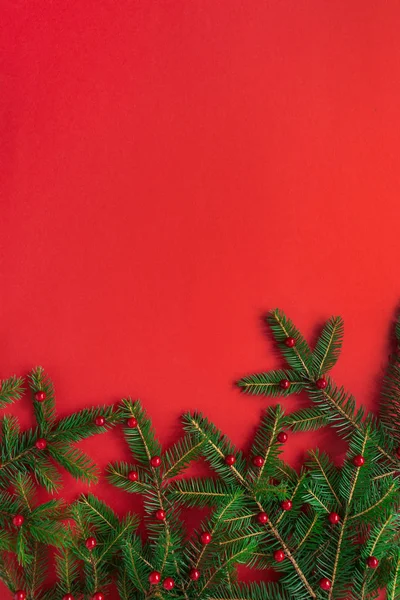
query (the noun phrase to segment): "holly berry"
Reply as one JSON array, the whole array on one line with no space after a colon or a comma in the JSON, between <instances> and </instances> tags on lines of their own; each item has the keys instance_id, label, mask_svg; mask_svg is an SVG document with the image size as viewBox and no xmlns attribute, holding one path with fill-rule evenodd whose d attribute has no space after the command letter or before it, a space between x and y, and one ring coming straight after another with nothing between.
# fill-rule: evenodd
<instances>
[{"instance_id":1,"label":"holly berry","mask_svg":"<svg viewBox=\"0 0 400 600\"><path fill-rule=\"evenodd\" d=\"M14 594L14 600L26 600L27 596L27 594L25 591L19 590Z\"/></svg>"},{"instance_id":2,"label":"holly berry","mask_svg":"<svg viewBox=\"0 0 400 600\"><path fill-rule=\"evenodd\" d=\"M69 594L64 595L62 599L63 600L74 600L74 596L73 598L72 594L67 593Z\"/></svg>"},{"instance_id":3,"label":"holly berry","mask_svg":"<svg viewBox=\"0 0 400 600\"><path fill-rule=\"evenodd\" d=\"M128 475L129 480L134 482L138 480L138 472L134 471L130 471Z\"/></svg>"},{"instance_id":4,"label":"holly berry","mask_svg":"<svg viewBox=\"0 0 400 600\"><path fill-rule=\"evenodd\" d=\"M282 431L283 432L279 432L279 434L277 436L277 441L280 443L284 443L286 442L288 438L288 434L287 433Z\"/></svg>"},{"instance_id":5,"label":"holly berry","mask_svg":"<svg viewBox=\"0 0 400 600\"><path fill-rule=\"evenodd\" d=\"M290 381L287 379L282 379L279 384L281 388L281 389L285 390L289 389L290 385Z\"/></svg>"},{"instance_id":6,"label":"holly berry","mask_svg":"<svg viewBox=\"0 0 400 600\"><path fill-rule=\"evenodd\" d=\"M323 578L319 581L319 585L321 589L326 591L330 590L331 586L331 582L330 580L326 578Z\"/></svg>"},{"instance_id":7,"label":"holly berry","mask_svg":"<svg viewBox=\"0 0 400 600\"><path fill-rule=\"evenodd\" d=\"M260 468L264 465L264 461L263 457L259 456L255 456L253 459L253 465Z\"/></svg>"},{"instance_id":8,"label":"holly berry","mask_svg":"<svg viewBox=\"0 0 400 600\"><path fill-rule=\"evenodd\" d=\"M340 518L339 514L335 512L331 512L328 516L330 523L335 525L339 523L340 519Z\"/></svg>"},{"instance_id":9,"label":"holly berry","mask_svg":"<svg viewBox=\"0 0 400 600\"><path fill-rule=\"evenodd\" d=\"M327 385L327 380L324 378L326 377L321 377L316 381L316 385L318 389L325 389Z\"/></svg>"},{"instance_id":10,"label":"holly berry","mask_svg":"<svg viewBox=\"0 0 400 600\"><path fill-rule=\"evenodd\" d=\"M175 584L174 579L170 577L167 577L163 582L163 586L165 590L171 590L174 588Z\"/></svg>"},{"instance_id":11,"label":"holly berry","mask_svg":"<svg viewBox=\"0 0 400 600\"><path fill-rule=\"evenodd\" d=\"M274 560L277 562L282 562L285 558L285 554L283 550L276 550L274 553Z\"/></svg>"},{"instance_id":12,"label":"holly berry","mask_svg":"<svg viewBox=\"0 0 400 600\"><path fill-rule=\"evenodd\" d=\"M206 532L203 532L200 537L200 540L203 545L207 545L208 544L212 541L212 537L210 533Z\"/></svg>"},{"instance_id":13,"label":"holly berry","mask_svg":"<svg viewBox=\"0 0 400 600\"><path fill-rule=\"evenodd\" d=\"M236 461L236 457L233 455L227 455L225 458L225 464L232 466Z\"/></svg>"},{"instance_id":14,"label":"holly berry","mask_svg":"<svg viewBox=\"0 0 400 600\"><path fill-rule=\"evenodd\" d=\"M367 558L367 566L372 569L376 569L379 564L379 560L376 557L372 556L371 556Z\"/></svg>"},{"instance_id":15,"label":"holly berry","mask_svg":"<svg viewBox=\"0 0 400 600\"><path fill-rule=\"evenodd\" d=\"M96 592L92 597L92 600L104 600L105 598L104 594L100 592Z\"/></svg>"},{"instance_id":16,"label":"holly berry","mask_svg":"<svg viewBox=\"0 0 400 600\"><path fill-rule=\"evenodd\" d=\"M257 516L257 520L260 524L264 524L268 522L268 517L267 513L263 512L259 512Z\"/></svg>"},{"instance_id":17,"label":"holly berry","mask_svg":"<svg viewBox=\"0 0 400 600\"><path fill-rule=\"evenodd\" d=\"M161 458L158 456L154 456L150 458L150 463L153 468L157 468L160 467L161 463Z\"/></svg>"},{"instance_id":18,"label":"holly berry","mask_svg":"<svg viewBox=\"0 0 400 600\"><path fill-rule=\"evenodd\" d=\"M97 546L97 541L95 537L90 537L86 539L85 544L86 548L91 551L92 550Z\"/></svg>"},{"instance_id":19,"label":"holly berry","mask_svg":"<svg viewBox=\"0 0 400 600\"><path fill-rule=\"evenodd\" d=\"M101 416L97 416L95 419L95 425L98 426L104 426L106 422L105 417Z\"/></svg>"},{"instance_id":20,"label":"holly berry","mask_svg":"<svg viewBox=\"0 0 400 600\"><path fill-rule=\"evenodd\" d=\"M25 519L23 515L18 514L14 516L12 520L14 526L19 527L21 527L24 522Z\"/></svg>"},{"instance_id":21,"label":"holly berry","mask_svg":"<svg viewBox=\"0 0 400 600\"><path fill-rule=\"evenodd\" d=\"M161 578L161 574L159 572L155 571L154 571L150 573L149 577L149 581L151 585L155 585L159 583Z\"/></svg>"},{"instance_id":22,"label":"holly berry","mask_svg":"<svg viewBox=\"0 0 400 600\"><path fill-rule=\"evenodd\" d=\"M166 514L164 510L160 509L156 511L155 515L157 520L161 520L159 521L165 520Z\"/></svg>"},{"instance_id":23,"label":"holly berry","mask_svg":"<svg viewBox=\"0 0 400 600\"><path fill-rule=\"evenodd\" d=\"M44 450L47 446L47 442L45 439L41 438L40 438L36 441L35 446L36 448L40 450Z\"/></svg>"},{"instance_id":24,"label":"holly berry","mask_svg":"<svg viewBox=\"0 0 400 600\"><path fill-rule=\"evenodd\" d=\"M138 424L137 418L131 417L127 420L127 426L130 428L136 428Z\"/></svg>"},{"instance_id":25,"label":"holly berry","mask_svg":"<svg viewBox=\"0 0 400 600\"><path fill-rule=\"evenodd\" d=\"M291 510L292 506L292 501L290 500L283 500L281 504L281 508L286 511Z\"/></svg>"},{"instance_id":26,"label":"holly berry","mask_svg":"<svg viewBox=\"0 0 400 600\"><path fill-rule=\"evenodd\" d=\"M289 348L293 348L296 344L296 342L294 338L292 337L287 337L285 341L285 345Z\"/></svg>"},{"instance_id":27,"label":"holly berry","mask_svg":"<svg viewBox=\"0 0 400 600\"><path fill-rule=\"evenodd\" d=\"M41 402L43 402L46 398L46 393L43 391L38 391L35 393L35 397L36 401Z\"/></svg>"},{"instance_id":28,"label":"holly berry","mask_svg":"<svg viewBox=\"0 0 400 600\"><path fill-rule=\"evenodd\" d=\"M189 574L190 579L193 581L197 581L200 577L201 574L199 570L195 568L192 568Z\"/></svg>"},{"instance_id":29,"label":"holly berry","mask_svg":"<svg viewBox=\"0 0 400 600\"><path fill-rule=\"evenodd\" d=\"M356 467L360 467L364 465L365 461L364 457L361 455L356 455L353 459L353 463Z\"/></svg>"}]
</instances>

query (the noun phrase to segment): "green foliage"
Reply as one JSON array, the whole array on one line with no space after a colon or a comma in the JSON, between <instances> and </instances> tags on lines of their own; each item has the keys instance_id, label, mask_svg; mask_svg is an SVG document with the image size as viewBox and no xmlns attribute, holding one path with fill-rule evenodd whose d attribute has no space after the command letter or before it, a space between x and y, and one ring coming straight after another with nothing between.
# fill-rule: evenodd
<instances>
[{"instance_id":1,"label":"green foliage","mask_svg":"<svg viewBox=\"0 0 400 600\"><path fill-rule=\"evenodd\" d=\"M15 401L19 400L22 396L24 392L24 382L23 378L12 376L7 379L0 381L0 410L11 404Z\"/></svg>"},{"instance_id":2,"label":"green foliage","mask_svg":"<svg viewBox=\"0 0 400 600\"><path fill-rule=\"evenodd\" d=\"M11 479L15 479L18 473L32 472L38 484L43 486L50 492L56 491L61 486L61 477L54 463L64 468L73 476L88 483L95 483L97 479L97 468L91 459L72 444L95 434L103 432L114 426L120 419L119 413L111 406L92 407L61 419L56 418L54 385L41 366L33 369L28 378L37 426L21 433L17 418L5 415L0 422L1 433L0 448L1 455L0 466L0 488L7 488ZM21 380L12 377L6 387L8 396L14 395L14 397L21 393ZM105 419L105 426L96 425L95 418L102 415ZM36 442L40 439L46 440L46 447L41 449L36 447ZM36 396L37 392L42 392L46 395L44 401L37 401Z\"/></svg>"},{"instance_id":3,"label":"green foliage","mask_svg":"<svg viewBox=\"0 0 400 600\"><path fill-rule=\"evenodd\" d=\"M397 350L391 361L384 383L380 420L356 406L356 400L326 374L338 361L343 339L343 323L340 317L329 318L313 351L293 324L281 311L273 310L268 317L273 336L289 367L243 378L238 385L245 393L275 398L306 391L313 405L287 415L280 405L269 406L263 413L250 450L245 456L206 416L196 412L183 415L184 436L164 451L140 402L126 398L117 408L106 406L88 408L58 420L56 413L54 386L42 368L35 368L28 378L37 426L21 433L17 418L5 415L1 421L0 468L0 577L11 593L24 588L30 600L60 600L68 593L83 600L91 600L96 591L106 594L114 583L122 600L312 600L373 600L384 587L390 600L400 600L400 526L399 453L400 364ZM36 484L54 492L61 483L57 464L88 484L96 480L95 464L73 444L122 422L131 460L109 464L105 473L110 484L143 498L143 514L119 516L94 494L83 495L68 508L61 500L52 499L36 504ZM349 443L344 463L336 466L327 454L316 449L309 452L304 467L295 470L282 460L281 431L314 431L329 424ZM276 570L280 577L278 583L239 584L237 565ZM23 381L13 377L1 385L0 407L21 396ZM205 459L214 473L208 477L186 477L185 470L199 458ZM185 509L201 509L204 515L195 530L186 530ZM56 583L46 590L46 577L51 567L48 546L55 547ZM152 585L148 578L154 571L160 573L160 583ZM330 590L321 590L321 578L329 578ZM173 591L164 588L166 577L174 579ZM39 437L47 441L46 449L35 447ZM196 582L189 576L194 568L200 572ZM87 548L88 537L95 537L95 547ZM378 559L377 568L370 568L370 557ZM354 458L363 456L364 465L356 466ZM104 417L105 425L96 425L97 417ZM38 401L37 392L45 392L44 401ZM395 329L400 343L400 320ZM338 522L332 522L332 513L338 513ZM284 553L278 562L276 551ZM327 385L319 385L322 376Z\"/></svg>"},{"instance_id":4,"label":"green foliage","mask_svg":"<svg viewBox=\"0 0 400 600\"><path fill-rule=\"evenodd\" d=\"M400 361L398 353L394 355L385 382L380 423L365 413L364 408L357 408L355 398L341 387L337 386L327 374L335 365L339 357L343 340L343 320L339 317L331 317L325 325L318 339L314 350L312 351L300 332L281 310L272 310L266 318L279 350L291 369L285 370L277 370L246 376L239 380L238 387L246 394L269 396L284 396L304 390L316 406L311 409L305 409L293 415L291 424L294 431L310 431L331 424L346 441L355 433L365 434L367 429L388 470L400 469L400 454L396 455L396 449L400 443L400 428L398 416L400 407ZM284 389L279 385L282 379L289 380L289 386ZM292 337L295 343L289 347L285 344ZM320 379L324 379L326 383L325 387L318 385ZM400 321L395 332L400 336Z\"/></svg>"}]
</instances>

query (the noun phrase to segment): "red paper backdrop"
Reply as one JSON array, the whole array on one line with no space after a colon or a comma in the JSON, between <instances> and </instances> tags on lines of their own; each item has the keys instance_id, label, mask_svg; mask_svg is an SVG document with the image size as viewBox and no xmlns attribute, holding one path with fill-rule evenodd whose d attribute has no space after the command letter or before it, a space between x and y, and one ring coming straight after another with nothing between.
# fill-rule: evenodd
<instances>
[{"instance_id":1,"label":"red paper backdrop","mask_svg":"<svg viewBox=\"0 0 400 600\"><path fill-rule=\"evenodd\" d=\"M239 444L246 446L267 400L241 396L231 384L238 376L278 364L270 341L264 336L260 316L275 305L285 309L311 339L320 323L332 313L344 315L346 326L344 352L334 376L368 406L374 408L388 349L388 332L398 301L399 217L400 45L398 37L400 10L398 0L298 0L294 1L214 0L129 0L27 2L6 0L2 3L1 94L1 376L26 373L31 366L42 363L56 382L60 416L93 403L109 403L129 394L142 399L164 443L177 438L179 414L188 409L200 409ZM118 431L81 444L103 466L128 454ZM285 455L299 461L308 445L334 448L335 436L326 430L314 435L292 435ZM114 490L103 480L95 491L123 513L131 504L131 498ZM26 398L15 409L26 426L30 424L31 404ZM80 489L66 476L68 499ZM292 410L299 401L291 398L284 403Z\"/></svg>"}]
</instances>

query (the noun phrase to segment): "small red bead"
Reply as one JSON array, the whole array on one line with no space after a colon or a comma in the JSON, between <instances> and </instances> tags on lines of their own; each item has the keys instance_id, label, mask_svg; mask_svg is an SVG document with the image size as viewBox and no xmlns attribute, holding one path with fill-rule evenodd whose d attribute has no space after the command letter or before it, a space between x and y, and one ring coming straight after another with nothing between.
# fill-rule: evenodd
<instances>
[{"instance_id":1,"label":"small red bead","mask_svg":"<svg viewBox=\"0 0 400 600\"><path fill-rule=\"evenodd\" d=\"M154 456L150 458L150 463L153 468L157 468L160 467L161 463L161 458L158 456Z\"/></svg>"},{"instance_id":2,"label":"small red bead","mask_svg":"<svg viewBox=\"0 0 400 600\"><path fill-rule=\"evenodd\" d=\"M327 385L327 381L323 376L316 381L316 385L318 389L325 389Z\"/></svg>"},{"instance_id":3,"label":"small red bead","mask_svg":"<svg viewBox=\"0 0 400 600\"><path fill-rule=\"evenodd\" d=\"M257 467L262 467L264 464L264 459L260 456L255 456L253 459L253 464Z\"/></svg>"},{"instance_id":4,"label":"small red bead","mask_svg":"<svg viewBox=\"0 0 400 600\"><path fill-rule=\"evenodd\" d=\"M14 516L12 520L13 524L17 527L21 527L24 522L25 519L23 515L18 514Z\"/></svg>"},{"instance_id":5,"label":"small red bead","mask_svg":"<svg viewBox=\"0 0 400 600\"><path fill-rule=\"evenodd\" d=\"M175 584L174 579L170 577L167 577L163 582L163 586L165 590L171 590L174 588Z\"/></svg>"},{"instance_id":6,"label":"small red bead","mask_svg":"<svg viewBox=\"0 0 400 600\"><path fill-rule=\"evenodd\" d=\"M285 345L289 348L293 348L295 346L296 342L294 338L292 337L287 337L285 341Z\"/></svg>"},{"instance_id":7,"label":"small red bead","mask_svg":"<svg viewBox=\"0 0 400 600\"><path fill-rule=\"evenodd\" d=\"M287 379L282 379L279 384L281 388L281 389L285 390L289 389L290 385L290 381Z\"/></svg>"},{"instance_id":8,"label":"small red bead","mask_svg":"<svg viewBox=\"0 0 400 600\"><path fill-rule=\"evenodd\" d=\"M234 455L227 455L225 458L225 463L230 466L232 466L236 461L236 459Z\"/></svg>"},{"instance_id":9,"label":"small red bead","mask_svg":"<svg viewBox=\"0 0 400 600\"><path fill-rule=\"evenodd\" d=\"M292 506L292 501L290 500L283 500L281 504L281 508L286 511L291 510Z\"/></svg>"},{"instance_id":10,"label":"small red bead","mask_svg":"<svg viewBox=\"0 0 400 600\"><path fill-rule=\"evenodd\" d=\"M138 480L138 472L134 471L130 471L132 472L129 472L128 477L130 481L134 481L133 482Z\"/></svg>"},{"instance_id":11,"label":"small red bead","mask_svg":"<svg viewBox=\"0 0 400 600\"><path fill-rule=\"evenodd\" d=\"M340 515L335 512L331 512L328 517L329 520L331 524L338 524L340 520Z\"/></svg>"},{"instance_id":12,"label":"small red bead","mask_svg":"<svg viewBox=\"0 0 400 600\"><path fill-rule=\"evenodd\" d=\"M150 573L149 577L149 581L151 585L155 585L159 583L161 578L161 574L159 572L155 571L154 571Z\"/></svg>"},{"instance_id":13,"label":"small red bead","mask_svg":"<svg viewBox=\"0 0 400 600\"><path fill-rule=\"evenodd\" d=\"M90 537L85 541L85 545L88 550L92 550L97 546L97 542L96 538L92 537Z\"/></svg>"},{"instance_id":14,"label":"small red bead","mask_svg":"<svg viewBox=\"0 0 400 600\"><path fill-rule=\"evenodd\" d=\"M367 566L372 569L376 569L379 564L379 560L376 557L372 556L369 556L367 560Z\"/></svg>"},{"instance_id":15,"label":"small red bead","mask_svg":"<svg viewBox=\"0 0 400 600\"><path fill-rule=\"evenodd\" d=\"M72 594L67 594L63 596L62 600L74 600L74 596L73 598Z\"/></svg>"},{"instance_id":16,"label":"small red bead","mask_svg":"<svg viewBox=\"0 0 400 600\"><path fill-rule=\"evenodd\" d=\"M41 438L40 438L36 441L35 446L37 449L42 450L46 448L47 446L47 442L45 439Z\"/></svg>"},{"instance_id":17,"label":"small red bead","mask_svg":"<svg viewBox=\"0 0 400 600\"><path fill-rule=\"evenodd\" d=\"M189 574L189 576L192 581L196 581L200 578L200 574L201 574L199 570L195 568L192 568Z\"/></svg>"},{"instance_id":18,"label":"small red bead","mask_svg":"<svg viewBox=\"0 0 400 600\"><path fill-rule=\"evenodd\" d=\"M43 391L38 391L35 393L35 397L36 401L41 402L43 402L46 398L46 393Z\"/></svg>"},{"instance_id":19,"label":"small red bead","mask_svg":"<svg viewBox=\"0 0 400 600\"><path fill-rule=\"evenodd\" d=\"M268 517L267 513L263 512L259 512L257 516L257 520L260 524L264 524L268 522Z\"/></svg>"},{"instance_id":20,"label":"small red bead","mask_svg":"<svg viewBox=\"0 0 400 600\"><path fill-rule=\"evenodd\" d=\"M364 457L362 455L358 455L353 458L353 463L356 467L360 467L364 465L365 461Z\"/></svg>"},{"instance_id":21,"label":"small red bead","mask_svg":"<svg viewBox=\"0 0 400 600\"><path fill-rule=\"evenodd\" d=\"M284 443L286 442L288 438L288 434L285 432L280 432L277 437L278 442L280 443Z\"/></svg>"},{"instance_id":22,"label":"small red bead","mask_svg":"<svg viewBox=\"0 0 400 600\"><path fill-rule=\"evenodd\" d=\"M14 594L14 600L26 600L27 596L27 594L25 591L19 590Z\"/></svg>"},{"instance_id":23,"label":"small red bead","mask_svg":"<svg viewBox=\"0 0 400 600\"><path fill-rule=\"evenodd\" d=\"M105 418L102 416L98 416L95 418L95 422L96 426L104 426L106 422Z\"/></svg>"},{"instance_id":24,"label":"small red bead","mask_svg":"<svg viewBox=\"0 0 400 600\"><path fill-rule=\"evenodd\" d=\"M92 597L92 600L104 600L105 598L104 594L100 592L96 592Z\"/></svg>"},{"instance_id":25,"label":"small red bead","mask_svg":"<svg viewBox=\"0 0 400 600\"><path fill-rule=\"evenodd\" d=\"M325 591L330 590L331 586L331 582L330 580L326 578L322 578L319 583L320 588Z\"/></svg>"},{"instance_id":26,"label":"small red bead","mask_svg":"<svg viewBox=\"0 0 400 600\"><path fill-rule=\"evenodd\" d=\"M212 541L212 537L210 533L206 532L203 532L200 537L200 540L203 545L207 545L208 544Z\"/></svg>"},{"instance_id":27,"label":"small red bead","mask_svg":"<svg viewBox=\"0 0 400 600\"><path fill-rule=\"evenodd\" d=\"M160 509L156 511L155 515L157 520L165 520L166 514L164 510Z\"/></svg>"},{"instance_id":28,"label":"small red bead","mask_svg":"<svg viewBox=\"0 0 400 600\"><path fill-rule=\"evenodd\" d=\"M274 560L277 562L282 562L285 558L285 554L283 550L276 550L274 553Z\"/></svg>"},{"instance_id":29,"label":"small red bead","mask_svg":"<svg viewBox=\"0 0 400 600\"><path fill-rule=\"evenodd\" d=\"M138 424L138 422L136 418L132 417L127 420L127 426L130 428L136 428Z\"/></svg>"}]
</instances>

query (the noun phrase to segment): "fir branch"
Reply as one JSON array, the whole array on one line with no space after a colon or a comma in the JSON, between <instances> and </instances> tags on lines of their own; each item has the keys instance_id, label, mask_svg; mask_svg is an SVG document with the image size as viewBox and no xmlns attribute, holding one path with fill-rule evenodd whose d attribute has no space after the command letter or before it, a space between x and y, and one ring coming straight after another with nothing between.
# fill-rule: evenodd
<instances>
[{"instance_id":1,"label":"fir branch","mask_svg":"<svg viewBox=\"0 0 400 600\"><path fill-rule=\"evenodd\" d=\"M343 319L340 317L331 317L325 325L318 340L313 352L312 365L312 370L314 375L318 376L322 375L333 368L339 357L343 341L344 327Z\"/></svg>"},{"instance_id":2,"label":"fir branch","mask_svg":"<svg viewBox=\"0 0 400 600\"><path fill-rule=\"evenodd\" d=\"M2 409L16 401L20 399L25 391L23 386L24 382L23 378L14 375L0 382L0 409Z\"/></svg>"}]
</instances>

